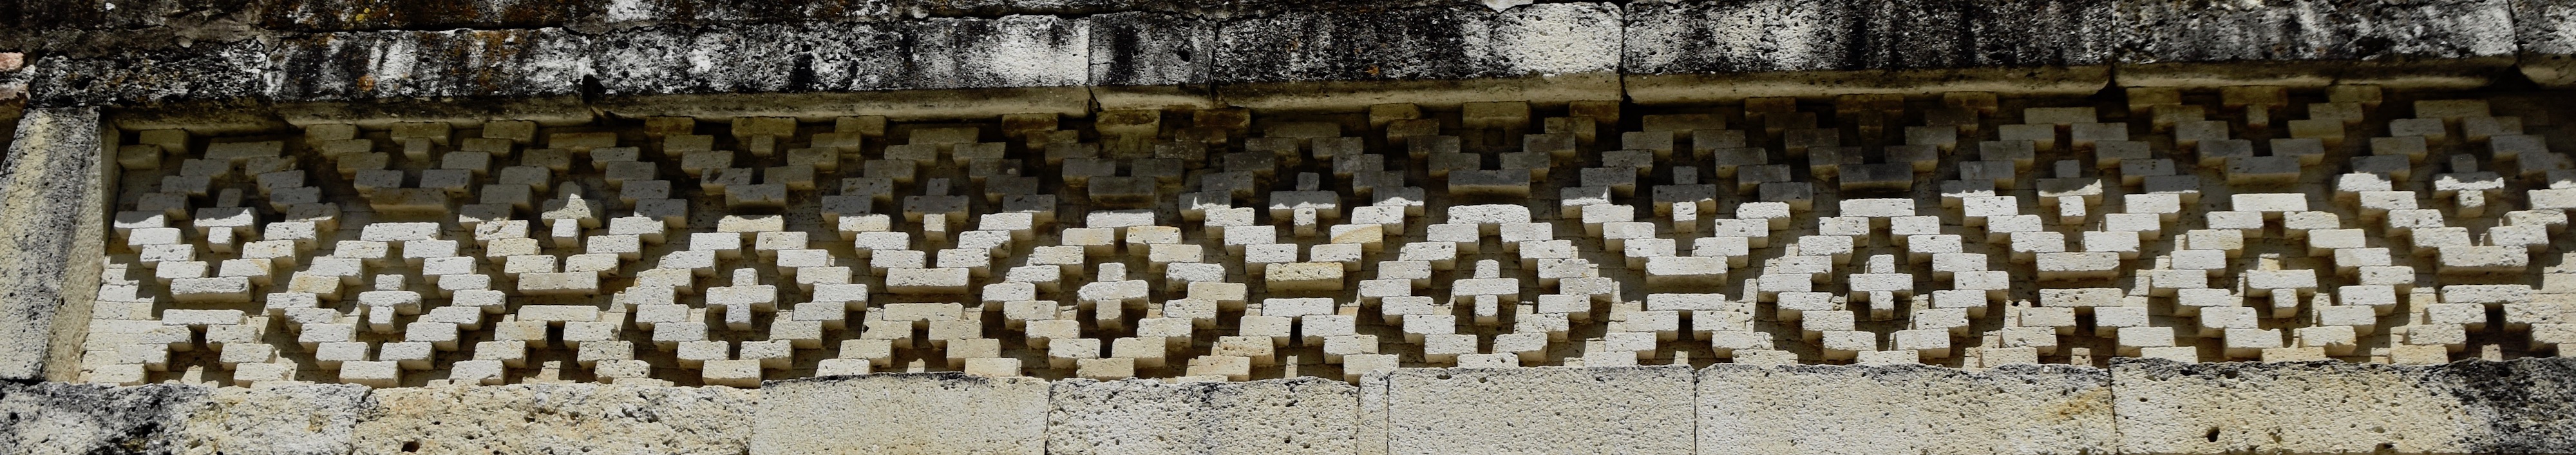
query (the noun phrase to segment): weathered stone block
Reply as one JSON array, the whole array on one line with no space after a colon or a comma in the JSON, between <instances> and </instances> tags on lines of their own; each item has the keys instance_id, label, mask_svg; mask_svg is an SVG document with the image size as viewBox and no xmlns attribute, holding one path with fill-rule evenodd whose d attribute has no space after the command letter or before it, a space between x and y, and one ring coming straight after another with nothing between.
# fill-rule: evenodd
<instances>
[{"instance_id":1,"label":"weathered stone block","mask_svg":"<svg viewBox=\"0 0 2576 455\"><path fill-rule=\"evenodd\" d=\"M767 382L761 390L760 406L752 427L751 454L911 453L922 454L1039 454L1045 450L1049 384L1035 378L990 378L951 373L835 377Z\"/></svg>"},{"instance_id":2,"label":"weathered stone block","mask_svg":"<svg viewBox=\"0 0 2576 455\"><path fill-rule=\"evenodd\" d=\"M1248 454L1287 453L1347 454L1353 451L1358 388L1343 382L1309 377L1236 383L1209 382L1170 384L1149 380L1109 381L1069 380L1053 383L1047 433L1047 453L1064 454L1098 453L1107 454L1161 453Z\"/></svg>"},{"instance_id":3,"label":"weathered stone block","mask_svg":"<svg viewBox=\"0 0 2576 455\"><path fill-rule=\"evenodd\" d=\"M756 428L748 424L760 399L757 391L724 387L645 387L603 384L520 385L395 388L374 390L371 397L380 410L356 425L352 438L355 454L428 453L527 453L582 446L611 452L708 453L742 453Z\"/></svg>"},{"instance_id":4,"label":"weathered stone block","mask_svg":"<svg viewBox=\"0 0 2576 455\"><path fill-rule=\"evenodd\" d=\"M1862 453L2108 453L2116 447L2118 432L2114 429L2109 374L2104 370L2062 365L2009 365L1979 372L1927 366L1802 366L1762 367L1721 364L1701 371L1697 380L1699 454Z\"/></svg>"},{"instance_id":5,"label":"weathered stone block","mask_svg":"<svg viewBox=\"0 0 2576 455\"><path fill-rule=\"evenodd\" d=\"M1466 369L1401 369L1388 374L1387 413L1390 454L1458 453L1588 453L1606 450L1642 454L1692 454L1694 441L1693 374L1686 366L1651 367Z\"/></svg>"}]
</instances>

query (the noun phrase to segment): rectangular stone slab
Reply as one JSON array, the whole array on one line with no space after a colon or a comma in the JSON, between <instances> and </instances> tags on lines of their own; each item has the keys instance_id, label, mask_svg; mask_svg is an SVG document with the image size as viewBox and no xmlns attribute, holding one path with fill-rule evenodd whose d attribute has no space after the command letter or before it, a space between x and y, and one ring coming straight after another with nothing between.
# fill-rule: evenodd
<instances>
[{"instance_id":1,"label":"rectangular stone slab","mask_svg":"<svg viewBox=\"0 0 2576 455\"><path fill-rule=\"evenodd\" d=\"M2061 365L2013 365L1981 371L1922 366L1760 366L1722 364L1700 371L1698 386L1699 454L1884 453L2099 453L2112 451L2118 437L2113 428L2109 373L2099 369Z\"/></svg>"},{"instance_id":2,"label":"rectangular stone slab","mask_svg":"<svg viewBox=\"0 0 2576 455\"><path fill-rule=\"evenodd\" d=\"M1096 381L1077 379L1054 383L1046 435L1049 454L1095 454L1190 453L1201 454L1353 454L1354 417L1359 400L1357 388L1345 382L1305 377L1247 382L1211 382L1168 384L1153 380Z\"/></svg>"},{"instance_id":3,"label":"rectangular stone slab","mask_svg":"<svg viewBox=\"0 0 2576 455\"><path fill-rule=\"evenodd\" d=\"M519 385L375 389L372 400L381 409L356 427L350 441L356 454L443 453L527 453L585 446L601 453L742 453L755 427L745 424L755 411L760 391L725 387L644 387L608 384L527 384Z\"/></svg>"},{"instance_id":4,"label":"rectangular stone slab","mask_svg":"<svg viewBox=\"0 0 2576 455\"><path fill-rule=\"evenodd\" d=\"M1693 453L1692 371L1682 366L1651 367L1471 369L1402 369L1388 375L1389 453L1399 454L1582 453L1678 454Z\"/></svg>"},{"instance_id":5,"label":"rectangular stone slab","mask_svg":"<svg viewBox=\"0 0 2576 455\"><path fill-rule=\"evenodd\" d=\"M2393 451L2400 453L2464 453L2473 451L2463 443L2469 432L2485 423L2471 416L2461 400L2444 390L2426 385L2427 369L2337 362L2184 364L2161 360L2115 359L2111 371L2117 395L2114 408L2123 453L2186 453L2265 452L2322 453Z\"/></svg>"},{"instance_id":6,"label":"rectangular stone slab","mask_svg":"<svg viewBox=\"0 0 2576 455\"><path fill-rule=\"evenodd\" d=\"M1050 384L1035 378L991 378L954 373L935 373L832 377L764 383L749 453L754 454L1043 454Z\"/></svg>"}]
</instances>

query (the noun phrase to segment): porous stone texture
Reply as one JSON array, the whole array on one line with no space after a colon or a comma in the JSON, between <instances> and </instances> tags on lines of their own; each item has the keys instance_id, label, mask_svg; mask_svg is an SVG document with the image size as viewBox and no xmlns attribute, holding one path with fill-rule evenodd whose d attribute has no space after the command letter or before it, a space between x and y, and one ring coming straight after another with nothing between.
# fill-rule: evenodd
<instances>
[{"instance_id":1,"label":"porous stone texture","mask_svg":"<svg viewBox=\"0 0 2576 455\"><path fill-rule=\"evenodd\" d=\"M2221 79L2255 84L2267 78L2288 85L2314 85L2327 81L2405 86L2471 87L2484 84L2491 75L2512 65L2516 48L2515 18L2505 0L2438 0L2414 2L2331 2L2288 0L2268 0L2252 2L2124 2L2115 23L2124 28L2126 52L2120 54L2122 86L2194 85Z\"/></svg>"},{"instance_id":2,"label":"porous stone texture","mask_svg":"<svg viewBox=\"0 0 2576 455\"><path fill-rule=\"evenodd\" d=\"M1618 98L1620 30L1602 25L1620 23L1621 12L1612 5L1592 3L1531 4L1501 11L1469 6L1394 9L1363 14L1331 9L1289 12L1223 23L1216 38L1215 79L1229 105L1259 108L1308 108L1406 101L1440 106L1473 101L1527 100L1541 103Z\"/></svg>"},{"instance_id":3,"label":"porous stone texture","mask_svg":"<svg viewBox=\"0 0 2576 455\"><path fill-rule=\"evenodd\" d=\"M1681 454L1694 452L1693 376L1690 368L1675 366L1637 367L1486 369L1465 368L1397 370L1388 376L1389 454L1566 453Z\"/></svg>"},{"instance_id":4,"label":"porous stone texture","mask_svg":"<svg viewBox=\"0 0 2576 455\"><path fill-rule=\"evenodd\" d=\"M87 324L86 297L94 294L99 267L95 254L73 254L103 248L100 237L109 180L101 163L102 149L98 108L49 108L30 110L18 125L5 161L0 161L0 221L0 252L0 293L0 380L46 380L49 362L77 370L71 358L80 343L77 328Z\"/></svg>"},{"instance_id":5,"label":"porous stone texture","mask_svg":"<svg viewBox=\"0 0 2576 455\"><path fill-rule=\"evenodd\" d=\"M2519 51L2518 67L2525 76L2537 83L2552 87L2565 87L2576 84L2576 3L2560 0L2512 0L2511 4L2516 44Z\"/></svg>"},{"instance_id":6,"label":"porous stone texture","mask_svg":"<svg viewBox=\"0 0 2576 455\"><path fill-rule=\"evenodd\" d=\"M378 409L353 429L351 454L432 453L556 453L582 451L601 453L742 453L756 428L749 424L761 399L761 391L726 387L643 387L609 384L522 384L502 386L466 386L378 389L371 394Z\"/></svg>"},{"instance_id":7,"label":"porous stone texture","mask_svg":"<svg viewBox=\"0 0 2576 455\"><path fill-rule=\"evenodd\" d=\"M402 412L388 413L375 405L374 390L364 386L341 384L306 384L251 388L235 387L212 389L192 411L179 414L187 420L175 432L179 446L176 453L242 455L258 454L331 455L351 453L353 435L360 419L388 417Z\"/></svg>"},{"instance_id":8,"label":"porous stone texture","mask_svg":"<svg viewBox=\"0 0 2576 455\"><path fill-rule=\"evenodd\" d=\"M2507 453L2576 453L2576 400L2568 399L2576 396L2576 358L2520 358L2506 362L2464 361L2434 367L2426 376L2428 388L2445 391L2459 400L2472 418L2464 432L2468 435L2461 444L2476 452Z\"/></svg>"},{"instance_id":9,"label":"porous stone texture","mask_svg":"<svg viewBox=\"0 0 2576 455\"><path fill-rule=\"evenodd\" d=\"M1636 2L1627 4L1622 67L1630 97L1646 104L1792 95L1826 86L1840 93L1918 93L1951 90L2076 93L2097 91L2107 80L2119 41L2113 11L2118 3L2106 0L2012 0L1957 2L1815 2L1784 0L1736 2Z\"/></svg>"},{"instance_id":10,"label":"porous stone texture","mask_svg":"<svg viewBox=\"0 0 2576 455\"><path fill-rule=\"evenodd\" d=\"M2388 451L2403 453L2461 453L2473 451L2466 438L2486 429L2460 398L2428 382L2428 368L2331 362L2182 364L2158 359L2119 359L2110 367L2116 396L2114 406L2122 453L2197 453L2248 452L2333 453Z\"/></svg>"},{"instance_id":11,"label":"porous stone texture","mask_svg":"<svg viewBox=\"0 0 2576 455\"><path fill-rule=\"evenodd\" d=\"M977 99L978 103L955 103L980 115L1045 112L1079 114L1087 110L1090 57L1089 21L1048 16L1011 16L1000 18L942 18L916 22L854 23L810 22L736 24L701 28L651 27L614 32L596 38L592 64L606 109L626 115L704 115L711 112L735 112L820 118L823 111L875 111L902 119L922 110L957 116L955 109L919 105L926 99ZM795 94L791 96L711 97L702 95L741 93Z\"/></svg>"},{"instance_id":12,"label":"porous stone texture","mask_svg":"<svg viewBox=\"0 0 2576 455\"><path fill-rule=\"evenodd\" d=\"M1103 110L1220 106L1214 92L1213 67L1218 21L1190 15L1148 12L1123 12L1091 16L1089 85L1093 86L1093 96Z\"/></svg>"},{"instance_id":13,"label":"porous stone texture","mask_svg":"<svg viewBox=\"0 0 2576 455\"><path fill-rule=\"evenodd\" d=\"M2108 453L2118 448L2112 409L2114 390L2105 370L2067 365L2013 365L1981 371L1909 365L1883 366L1785 366L1717 365L1701 371L1698 377L1698 454L1874 453L1984 454Z\"/></svg>"},{"instance_id":14,"label":"porous stone texture","mask_svg":"<svg viewBox=\"0 0 2576 455\"><path fill-rule=\"evenodd\" d=\"M752 423L751 454L1034 454L1045 453L1050 384L1035 378L991 378L948 373L831 377L767 382L760 391L760 408Z\"/></svg>"},{"instance_id":15,"label":"porous stone texture","mask_svg":"<svg viewBox=\"0 0 2576 455\"><path fill-rule=\"evenodd\" d=\"M111 387L85 384L0 382L0 452L29 455L113 453L173 453L187 411L206 399L207 389L193 386L155 385L136 387Z\"/></svg>"},{"instance_id":16,"label":"porous stone texture","mask_svg":"<svg viewBox=\"0 0 2576 455\"><path fill-rule=\"evenodd\" d=\"M1045 449L1049 454L1133 454L1162 453L1237 454L1352 454L1359 389L1345 382L1309 377L1245 382L1205 382L1172 384L1149 380L1094 381L1080 378L1053 383Z\"/></svg>"}]
</instances>

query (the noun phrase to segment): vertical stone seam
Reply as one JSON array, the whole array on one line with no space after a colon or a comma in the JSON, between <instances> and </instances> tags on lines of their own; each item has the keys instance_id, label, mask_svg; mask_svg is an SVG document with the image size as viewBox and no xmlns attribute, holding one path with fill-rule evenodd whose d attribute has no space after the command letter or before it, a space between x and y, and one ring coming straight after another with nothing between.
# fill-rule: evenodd
<instances>
[{"instance_id":1,"label":"vertical stone seam","mask_svg":"<svg viewBox=\"0 0 2576 455\"><path fill-rule=\"evenodd\" d=\"M58 291L61 301L54 314L49 333L53 339L44 372L47 380L64 382L77 381L80 375L86 337L102 277L105 258L103 254L78 254L73 252L104 251L108 216L112 212L120 168L110 164L122 137L105 115L92 115L90 128L97 139L90 171L79 177L96 179L78 195L82 200L78 211L71 215L78 217L69 250L64 255L63 288Z\"/></svg>"}]
</instances>

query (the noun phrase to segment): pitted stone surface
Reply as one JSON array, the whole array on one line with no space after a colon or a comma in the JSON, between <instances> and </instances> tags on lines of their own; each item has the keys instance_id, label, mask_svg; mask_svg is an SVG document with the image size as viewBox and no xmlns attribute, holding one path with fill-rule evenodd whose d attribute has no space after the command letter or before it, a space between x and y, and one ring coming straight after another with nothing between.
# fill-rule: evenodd
<instances>
[{"instance_id":1,"label":"pitted stone surface","mask_svg":"<svg viewBox=\"0 0 2576 455\"><path fill-rule=\"evenodd\" d=\"M720 387L644 387L607 384L525 384L489 387L470 386L381 389L370 394L377 409L357 425L350 440L355 454L434 453L468 454L493 452L542 453L578 448L623 453L742 453L753 436L752 420L762 399L759 391Z\"/></svg>"},{"instance_id":2,"label":"pitted stone surface","mask_svg":"<svg viewBox=\"0 0 2576 455\"><path fill-rule=\"evenodd\" d=\"M1234 383L1210 382L1168 384L1149 380L1094 381L1078 379L1053 383L1047 437L1047 454L1191 453L1226 454L1283 453L1346 454L1353 452L1358 388L1347 383L1311 377Z\"/></svg>"},{"instance_id":3,"label":"pitted stone surface","mask_svg":"<svg viewBox=\"0 0 2576 455\"><path fill-rule=\"evenodd\" d=\"M2112 409L2116 389L2104 370L2058 365L2013 365L1982 371L1967 371L1921 366L1790 366L1768 367L1720 365L1701 371L1698 378L1698 454L1870 453L1972 453L2023 454L2109 453L2119 449Z\"/></svg>"},{"instance_id":4,"label":"pitted stone surface","mask_svg":"<svg viewBox=\"0 0 2576 455\"><path fill-rule=\"evenodd\" d=\"M1625 368L1445 369L1405 369L1388 375L1389 454L1537 453L1606 452L1640 454L1694 454L1694 405L1687 397L1692 395L1692 371L1678 367L1629 367Z\"/></svg>"},{"instance_id":5,"label":"pitted stone surface","mask_svg":"<svg viewBox=\"0 0 2576 455\"><path fill-rule=\"evenodd\" d=\"M955 454L1034 454L1045 453L1050 384L1030 378L989 378L951 374L905 374L823 378L770 382L760 392L759 411L752 421L750 454L850 454L873 453Z\"/></svg>"},{"instance_id":6,"label":"pitted stone surface","mask_svg":"<svg viewBox=\"0 0 2576 455\"><path fill-rule=\"evenodd\" d=\"M2473 421L2460 397L2426 383L2427 368L2317 362L2270 364L2229 363L2181 364L2156 360L2121 361L2111 368L2117 396L2114 405L2122 453L2204 453L2254 451L2317 453L2392 451L2403 453L2468 452L2467 432L2486 430L2462 424Z\"/></svg>"}]
</instances>

